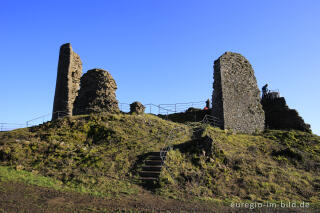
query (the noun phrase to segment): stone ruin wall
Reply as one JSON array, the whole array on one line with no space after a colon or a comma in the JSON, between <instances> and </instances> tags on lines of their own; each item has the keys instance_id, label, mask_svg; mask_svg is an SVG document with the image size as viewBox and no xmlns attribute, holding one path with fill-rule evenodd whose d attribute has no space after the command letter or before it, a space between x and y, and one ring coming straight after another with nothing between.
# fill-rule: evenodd
<instances>
[{"instance_id":1,"label":"stone ruin wall","mask_svg":"<svg viewBox=\"0 0 320 213\"><path fill-rule=\"evenodd\" d=\"M214 81L213 86L212 105L212 113L214 117L215 117L220 121L219 126L219 127L223 129L224 127L224 121L223 104L221 78L221 73L219 68L220 66L220 61L218 60L217 59L214 63Z\"/></svg>"},{"instance_id":2,"label":"stone ruin wall","mask_svg":"<svg viewBox=\"0 0 320 213\"><path fill-rule=\"evenodd\" d=\"M286 104L284 98L269 99L265 98L260 101L260 93L252 67L247 59L238 53L227 52L214 61L214 77L212 102L212 114L220 120L220 128L225 129L231 129L237 132L250 133L263 130L265 126L272 129L296 129L304 131L311 132L310 125L304 123L304 121L295 110L290 109ZM56 119L63 116L70 116L72 115L105 112L119 112L118 103L115 92L117 88L115 81L112 77L109 72L101 69L92 69L82 76L82 63L78 54L73 51L70 43L65 43L60 48L56 85L54 100L52 120ZM81 80L81 90L80 87L80 78Z\"/></svg>"},{"instance_id":3,"label":"stone ruin wall","mask_svg":"<svg viewBox=\"0 0 320 213\"><path fill-rule=\"evenodd\" d=\"M263 130L265 121L264 112L260 103L260 92L258 88L254 72L249 62L242 55L235 53L227 52L214 62L214 70L213 115L220 120L222 129L231 129L237 132L250 133ZM60 50L58 68L52 120L62 116L77 114L84 114L102 112L118 112L119 110L115 92L117 88L116 84L110 73L104 70L98 69L89 70L82 78L82 63L79 56L73 51L71 45L68 43L61 46ZM81 88L79 92L80 84L81 78Z\"/></svg>"},{"instance_id":4,"label":"stone ruin wall","mask_svg":"<svg viewBox=\"0 0 320 213\"><path fill-rule=\"evenodd\" d=\"M306 124L304 120L295 109L290 109L288 106L284 97L279 97L273 98L268 96L264 96L261 101L263 108L265 112L266 126L266 128L271 129L291 130L293 129L308 132L312 133L311 132L311 128L309 124Z\"/></svg>"},{"instance_id":5,"label":"stone ruin wall","mask_svg":"<svg viewBox=\"0 0 320 213\"><path fill-rule=\"evenodd\" d=\"M65 115L71 116L73 111L73 104L78 94L79 87L80 83L80 79L82 74L82 63L80 58L78 54L73 52L70 42L61 46L60 49L58 66L56 86L54 99L52 121L62 116L67 116Z\"/></svg>"},{"instance_id":6,"label":"stone ruin wall","mask_svg":"<svg viewBox=\"0 0 320 213\"><path fill-rule=\"evenodd\" d=\"M115 81L109 72L105 70L101 69L93 69L88 71L81 77L81 81L79 93L75 100L74 105L73 114L76 115L95 113L99 113L106 112L115 113L119 112L118 102L116 98L116 93L117 85Z\"/></svg>"},{"instance_id":7,"label":"stone ruin wall","mask_svg":"<svg viewBox=\"0 0 320 213\"><path fill-rule=\"evenodd\" d=\"M227 52L219 57L214 63L214 82L213 86L214 90L212 98L213 100L213 108L212 110L213 116L217 117L221 122L220 128L224 129L231 129L237 132L246 133L252 133L256 131L263 131L265 119L264 112L260 103L260 91L257 86L257 82L251 65L248 60L238 53Z\"/></svg>"}]
</instances>

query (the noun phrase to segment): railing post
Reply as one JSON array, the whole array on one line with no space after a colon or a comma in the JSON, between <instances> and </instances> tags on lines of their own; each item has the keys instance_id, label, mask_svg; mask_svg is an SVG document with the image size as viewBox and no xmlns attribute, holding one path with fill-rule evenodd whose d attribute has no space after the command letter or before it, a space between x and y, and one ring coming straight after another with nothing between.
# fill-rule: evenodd
<instances>
[{"instance_id":1,"label":"railing post","mask_svg":"<svg viewBox=\"0 0 320 213\"><path fill-rule=\"evenodd\" d=\"M175 105L175 114L176 112L176 103Z\"/></svg>"}]
</instances>

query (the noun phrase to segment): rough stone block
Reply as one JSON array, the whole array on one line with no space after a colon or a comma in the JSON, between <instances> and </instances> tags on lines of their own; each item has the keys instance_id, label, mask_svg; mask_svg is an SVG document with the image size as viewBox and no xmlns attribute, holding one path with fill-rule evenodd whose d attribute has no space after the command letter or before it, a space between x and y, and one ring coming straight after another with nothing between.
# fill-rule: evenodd
<instances>
[{"instance_id":1,"label":"rough stone block","mask_svg":"<svg viewBox=\"0 0 320 213\"><path fill-rule=\"evenodd\" d=\"M131 104L130 105L130 111L131 115L133 113L140 114L144 114L145 110L145 106L141 103L137 101L136 101Z\"/></svg>"}]
</instances>

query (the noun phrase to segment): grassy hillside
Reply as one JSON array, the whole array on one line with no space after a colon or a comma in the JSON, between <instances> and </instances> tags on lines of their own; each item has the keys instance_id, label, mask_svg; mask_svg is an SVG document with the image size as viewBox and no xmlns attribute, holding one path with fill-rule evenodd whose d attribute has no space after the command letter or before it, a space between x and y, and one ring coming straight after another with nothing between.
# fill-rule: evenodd
<instances>
[{"instance_id":1,"label":"grassy hillside","mask_svg":"<svg viewBox=\"0 0 320 213\"><path fill-rule=\"evenodd\" d=\"M10 166L19 170L24 170L54 178L61 181L66 185L75 188L88 188L89 191L95 194L106 195L117 195L120 193L127 193L131 194L137 192L136 163L144 153L158 151L165 146L165 142L171 130L179 127L187 129L189 128L183 125L165 121L155 116L149 115L141 116L135 115L113 114L108 114L104 116L93 115L59 119L53 122L48 122L39 126L0 133L0 157L1 165L6 166ZM189 136L179 132L175 137L181 137L182 141L187 140Z\"/></svg>"},{"instance_id":2,"label":"grassy hillside","mask_svg":"<svg viewBox=\"0 0 320 213\"><path fill-rule=\"evenodd\" d=\"M133 195L137 194L143 184L139 180L138 172L145 154L158 151L172 143L173 149L167 154L166 165L160 174L159 183L147 189L160 196L185 200L208 200L226 204L238 201L268 201L277 202L284 201L309 202L316 207L320 202L320 137L312 134L296 131L267 131L263 133L254 135L236 134L231 131L225 131L205 125L200 126L193 123L181 124L167 121L152 115L104 114L106 115L90 115L59 119L39 126L0 133L0 164L3 171L9 167L22 172L27 170L30 174L45 176L56 182L52 185L59 189L64 189L80 191L102 196L119 196L125 194ZM1 171L0 175L4 181L8 173Z\"/></svg>"},{"instance_id":3,"label":"grassy hillside","mask_svg":"<svg viewBox=\"0 0 320 213\"><path fill-rule=\"evenodd\" d=\"M307 133L296 131L268 131L260 135L255 136L240 134L234 134L230 131L224 131L210 127L207 127L203 132L200 139L187 142L182 146L170 152L168 156L166 169L161 173L161 192L174 197L184 197L188 195L210 200L239 201L243 200L256 201L270 201L274 202L287 201L306 201L318 205L320 200L320 137ZM212 144L205 145L208 138L212 138Z\"/></svg>"}]
</instances>

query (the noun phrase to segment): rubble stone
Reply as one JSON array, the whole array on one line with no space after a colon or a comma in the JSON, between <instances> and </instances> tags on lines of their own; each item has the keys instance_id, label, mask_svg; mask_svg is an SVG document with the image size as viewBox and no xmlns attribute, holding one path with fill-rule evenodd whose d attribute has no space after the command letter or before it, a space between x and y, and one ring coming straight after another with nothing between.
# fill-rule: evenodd
<instances>
[{"instance_id":1,"label":"rubble stone","mask_svg":"<svg viewBox=\"0 0 320 213\"><path fill-rule=\"evenodd\" d=\"M144 104L143 106L142 103L135 101L137 102L132 102L134 103L130 104L130 111L131 115L133 113L140 114L144 114L145 108Z\"/></svg>"}]
</instances>

